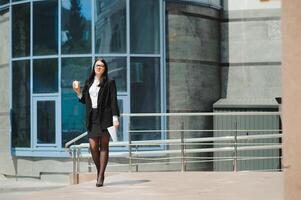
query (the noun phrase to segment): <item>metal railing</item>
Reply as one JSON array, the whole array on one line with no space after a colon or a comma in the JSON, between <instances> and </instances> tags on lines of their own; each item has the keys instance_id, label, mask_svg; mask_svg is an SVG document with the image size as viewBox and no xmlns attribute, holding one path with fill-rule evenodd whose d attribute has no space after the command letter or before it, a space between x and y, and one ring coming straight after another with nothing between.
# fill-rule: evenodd
<instances>
[{"instance_id":1,"label":"metal railing","mask_svg":"<svg viewBox=\"0 0 301 200\"><path fill-rule=\"evenodd\" d=\"M127 132L128 134L128 141L110 142L109 147L125 147L126 151L114 152L110 152L110 157L122 157L128 159L128 164L117 164L107 166L123 166L128 165L128 169L131 173L134 167L137 172L140 166L147 165L180 164L182 172L186 171L187 164L192 163L232 162L232 170L237 171L238 161L244 161L277 159L281 162L281 154L282 146L281 142L282 134L282 129L222 129L184 129L184 120L181 121L180 129L148 130L132 130L129 123ZM192 117L204 116L208 117L227 116L280 116L280 112L215 112L213 113L156 113L122 114L122 118L127 118L129 122L131 117ZM81 158L88 157L88 170L90 173L92 168L88 143L74 144L79 140L87 135L87 131L79 136L70 141L65 144L65 148L68 149L73 160L73 173L74 183L78 183L78 178L80 171L80 164ZM161 133L159 132L174 135L179 134L178 138L154 140L141 140L137 141L133 140L131 135L139 133L148 134ZM279 150L279 155L275 156L240 156L241 152L254 151L260 151L262 150ZM203 133L201 132L211 133L211 136L201 137L197 137L187 136L188 133ZM210 154L215 154L222 153L227 154L231 153L231 156L198 156L205 153ZM140 150L146 146L162 147L156 149ZM214 136L213 132L226 134L226 136ZM273 139L273 142L261 142L268 139ZM281 170L281 163L279 169L269 169L272 170ZM245 132L249 133L246 135L240 135ZM174 148L177 146L181 148L178 149ZM86 154L83 150L87 152Z\"/></svg>"}]
</instances>

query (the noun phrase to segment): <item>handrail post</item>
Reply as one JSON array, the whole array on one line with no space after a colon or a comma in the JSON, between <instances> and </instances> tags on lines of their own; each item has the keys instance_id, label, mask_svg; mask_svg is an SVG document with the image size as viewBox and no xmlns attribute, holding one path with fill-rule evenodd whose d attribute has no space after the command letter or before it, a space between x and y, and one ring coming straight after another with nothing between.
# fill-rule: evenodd
<instances>
[{"instance_id":1,"label":"handrail post","mask_svg":"<svg viewBox=\"0 0 301 200\"><path fill-rule=\"evenodd\" d=\"M235 135L234 140L234 156L233 171L236 172L237 172L237 135Z\"/></svg>"},{"instance_id":2,"label":"handrail post","mask_svg":"<svg viewBox=\"0 0 301 200\"><path fill-rule=\"evenodd\" d=\"M80 146L77 150L77 168L76 172L77 178L77 185L79 183L79 179L80 167L80 159L81 149Z\"/></svg>"},{"instance_id":3,"label":"handrail post","mask_svg":"<svg viewBox=\"0 0 301 200\"><path fill-rule=\"evenodd\" d=\"M75 147L73 147L73 156L72 154L73 160L73 184L77 184L78 182L77 183L77 178L76 167L77 169L76 162L76 158L77 152Z\"/></svg>"},{"instance_id":4,"label":"handrail post","mask_svg":"<svg viewBox=\"0 0 301 200\"><path fill-rule=\"evenodd\" d=\"M130 118L129 116L128 127L128 141L129 155L129 172L132 172L132 157L131 142L132 144L131 139L130 124Z\"/></svg>"},{"instance_id":5,"label":"handrail post","mask_svg":"<svg viewBox=\"0 0 301 200\"><path fill-rule=\"evenodd\" d=\"M138 152L137 154L139 146L140 145L135 145L136 158L135 156L136 160L135 166L136 164L135 168L135 171L138 172L138 163L139 165Z\"/></svg>"},{"instance_id":6,"label":"handrail post","mask_svg":"<svg viewBox=\"0 0 301 200\"><path fill-rule=\"evenodd\" d=\"M237 172L237 152L238 154L237 149L237 121L235 124L236 126L234 138L234 154L233 167L233 171L236 172Z\"/></svg>"},{"instance_id":7,"label":"handrail post","mask_svg":"<svg viewBox=\"0 0 301 200\"><path fill-rule=\"evenodd\" d=\"M89 156L88 159L88 172L92 172L92 166L91 161L91 157ZM89 146L88 151L89 155L90 155L91 154L91 150Z\"/></svg>"},{"instance_id":8,"label":"handrail post","mask_svg":"<svg viewBox=\"0 0 301 200\"><path fill-rule=\"evenodd\" d=\"M185 155L184 150L185 152L184 144L185 146L184 141L184 121L182 121L181 128L182 132L181 130L181 172L187 171L186 170Z\"/></svg>"}]
</instances>

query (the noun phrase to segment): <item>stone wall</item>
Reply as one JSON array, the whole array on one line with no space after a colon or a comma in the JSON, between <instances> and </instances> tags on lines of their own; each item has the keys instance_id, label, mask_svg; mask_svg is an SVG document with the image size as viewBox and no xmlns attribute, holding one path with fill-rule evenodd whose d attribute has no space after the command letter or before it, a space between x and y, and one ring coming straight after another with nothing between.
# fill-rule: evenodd
<instances>
[{"instance_id":1,"label":"stone wall","mask_svg":"<svg viewBox=\"0 0 301 200\"><path fill-rule=\"evenodd\" d=\"M221 23L222 41L221 53L222 71L222 97L235 99L238 98L272 98L281 96L281 58L282 54L281 47L281 16L280 18L281 9L279 1L263 2L241 0L239 4L236 0L229 0L224 2L223 22Z\"/></svg>"}]
</instances>

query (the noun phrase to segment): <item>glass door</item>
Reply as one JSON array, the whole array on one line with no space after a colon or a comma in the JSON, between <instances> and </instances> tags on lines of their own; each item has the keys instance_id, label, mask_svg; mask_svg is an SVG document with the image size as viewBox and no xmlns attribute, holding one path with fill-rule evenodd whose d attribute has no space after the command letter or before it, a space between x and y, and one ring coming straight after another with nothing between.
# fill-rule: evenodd
<instances>
[{"instance_id":1,"label":"glass door","mask_svg":"<svg viewBox=\"0 0 301 200\"><path fill-rule=\"evenodd\" d=\"M59 137L58 135L59 131L58 123L57 123L59 118L58 105L58 101L56 97L34 97L33 100L33 130L34 138L33 136L34 147L54 147L54 148L58 147L59 141Z\"/></svg>"}]
</instances>

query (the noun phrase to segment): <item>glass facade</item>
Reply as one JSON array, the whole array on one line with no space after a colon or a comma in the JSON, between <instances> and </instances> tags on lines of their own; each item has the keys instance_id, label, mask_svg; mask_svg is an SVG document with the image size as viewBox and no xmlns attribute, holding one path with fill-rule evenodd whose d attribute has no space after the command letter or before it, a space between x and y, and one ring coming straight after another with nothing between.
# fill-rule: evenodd
<instances>
[{"instance_id":1,"label":"glass facade","mask_svg":"<svg viewBox=\"0 0 301 200\"><path fill-rule=\"evenodd\" d=\"M72 88L72 80L79 80L82 86L89 74L95 57L103 57L107 62L109 67L108 76L115 80L118 93L118 102L121 113L126 112L149 113L162 112L162 63L160 34L161 28L161 0L151 0L145 1L129 0L54 0L36 1L30 0L12 5L12 67L13 71L12 82L15 87L19 87L21 80L28 84L22 86L22 93L13 92L13 108L14 118L13 147L47 148L47 144L55 144L58 149L62 148L65 143L86 131L85 122L85 107L81 104ZM130 119L131 127L140 131L146 123L146 129L161 129L161 118L148 117L139 119ZM128 138L126 129L129 119L121 117L118 138L122 141ZM161 133L149 135L136 133L133 139L161 139ZM26 101L18 101L21 95L26 96Z\"/></svg>"}]
</instances>

